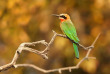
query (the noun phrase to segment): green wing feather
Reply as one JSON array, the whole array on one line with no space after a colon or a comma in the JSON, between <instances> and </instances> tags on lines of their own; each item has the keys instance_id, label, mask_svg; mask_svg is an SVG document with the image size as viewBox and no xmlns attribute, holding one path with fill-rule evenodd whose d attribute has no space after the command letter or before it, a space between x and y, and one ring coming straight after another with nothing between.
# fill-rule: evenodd
<instances>
[{"instance_id":1,"label":"green wing feather","mask_svg":"<svg viewBox=\"0 0 110 74\"><path fill-rule=\"evenodd\" d=\"M67 20L69 21L65 21L61 23L61 28L65 35L66 34L68 38L69 36L69 38L77 43L80 41L78 37L77 36L76 30L73 23L72 24L71 20ZM74 51L75 49L75 54L76 58L79 58L79 54L77 45L73 43Z\"/></svg>"},{"instance_id":2,"label":"green wing feather","mask_svg":"<svg viewBox=\"0 0 110 74\"><path fill-rule=\"evenodd\" d=\"M71 20L67 20L69 21L65 21L61 23L61 28L65 35L66 34L71 40L75 40L73 41L77 42L79 41L79 38L77 36L76 30L73 23L72 24Z\"/></svg>"}]
</instances>

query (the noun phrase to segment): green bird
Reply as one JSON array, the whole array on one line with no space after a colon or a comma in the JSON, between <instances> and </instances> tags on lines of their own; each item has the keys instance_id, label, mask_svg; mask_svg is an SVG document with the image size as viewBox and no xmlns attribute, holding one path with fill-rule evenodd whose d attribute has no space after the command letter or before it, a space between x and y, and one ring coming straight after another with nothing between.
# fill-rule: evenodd
<instances>
[{"instance_id":1,"label":"green bird","mask_svg":"<svg viewBox=\"0 0 110 74\"><path fill-rule=\"evenodd\" d=\"M79 59L79 51L78 51L78 48L77 45L75 43L78 43L80 41L79 38L77 36L76 30L74 24L72 22L69 15L68 14L60 14L61 15L53 14L55 16L59 17L60 20L62 21L60 22L60 27L61 27L61 29L63 32L72 42L73 43L73 47L74 47L75 55L77 59ZM76 42L74 43L74 42Z\"/></svg>"}]
</instances>

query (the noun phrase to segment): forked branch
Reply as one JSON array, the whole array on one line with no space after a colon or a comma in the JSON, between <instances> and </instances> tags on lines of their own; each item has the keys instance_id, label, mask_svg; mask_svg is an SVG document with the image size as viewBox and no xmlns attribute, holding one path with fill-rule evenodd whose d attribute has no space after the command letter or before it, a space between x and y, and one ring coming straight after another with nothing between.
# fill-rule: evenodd
<instances>
[{"instance_id":1,"label":"forked branch","mask_svg":"<svg viewBox=\"0 0 110 74\"><path fill-rule=\"evenodd\" d=\"M23 50L26 51L28 51L36 54L41 56L42 58L47 59L48 59L47 52L51 49L49 49L51 45L54 41L56 37L57 36L64 37L62 38L67 38L68 39L65 35L59 34L57 34L54 30L53 32L54 34L52 38L49 43L45 42L45 40L38 41L34 42L21 43L20 45L16 51L14 56L11 62L11 63L1 66L0 67L0 72L3 71L4 71L11 68L26 67L30 67L35 69L44 73L56 72L57 71L60 73L62 73L63 70L69 70L70 73L72 69L78 69L80 65L84 60L89 59L97 59L94 57L89 57L89 55L91 51L94 47L94 45L98 39L100 35L101 34L98 35L94 41L91 46L87 47L84 46L80 44L75 43L84 49L87 50L87 53L85 57L75 66L67 67L56 69L47 70L40 68L37 66L30 64L16 64L17 60L18 60L19 56ZM43 51L39 51L28 47L30 46L34 46L38 44L42 44L46 46L46 47Z\"/></svg>"}]
</instances>

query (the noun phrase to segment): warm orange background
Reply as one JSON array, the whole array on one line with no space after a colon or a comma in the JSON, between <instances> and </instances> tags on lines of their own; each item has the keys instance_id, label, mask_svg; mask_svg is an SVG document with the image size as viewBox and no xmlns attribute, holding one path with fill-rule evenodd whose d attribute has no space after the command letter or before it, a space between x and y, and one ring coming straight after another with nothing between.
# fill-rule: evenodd
<instances>
[{"instance_id":1,"label":"warm orange background","mask_svg":"<svg viewBox=\"0 0 110 74\"><path fill-rule=\"evenodd\" d=\"M80 69L76 70L72 70L72 72L70 73L67 71L63 71L63 74L89 74L110 74L110 0L0 0L0 65L3 65L9 63L12 59L16 50L20 43L25 42L31 42L41 40L46 40L48 43L53 35L52 30L54 30L58 33L62 33L60 29L59 22L60 22L56 17L52 17L51 14L56 13L54 14L67 13L71 16L71 19L74 23L77 30L78 36L80 40L80 43L86 46L89 46L94 40L97 35L101 32L101 36L100 37L95 45L95 47L91 53L90 56L94 56L98 59L94 60L85 61L80 65ZM18 63L29 63L34 64L42 68L47 69L53 69L57 68L70 66L75 65L84 57L87 51L84 50L80 48L79 47L80 59L76 59L74 55L74 51L72 45L72 44L69 40L59 37L57 37L48 54L49 58L48 60L44 60L39 56L35 54L28 52L23 52L17 62ZM42 73L31 68L25 68L20 68L14 69L10 69L7 71L1 72L0 74L42 74ZM36 46L36 50L43 50L45 46L40 45ZM49 73L52 74L58 74L58 72L54 72L56 73Z\"/></svg>"}]
</instances>

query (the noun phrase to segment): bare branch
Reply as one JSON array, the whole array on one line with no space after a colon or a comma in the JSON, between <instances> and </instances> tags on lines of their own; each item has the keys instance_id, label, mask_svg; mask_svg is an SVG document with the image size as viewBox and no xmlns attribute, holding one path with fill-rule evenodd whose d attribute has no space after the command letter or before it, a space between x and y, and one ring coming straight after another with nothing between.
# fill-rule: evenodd
<instances>
[{"instance_id":1,"label":"bare branch","mask_svg":"<svg viewBox=\"0 0 110 74\"><path fill-rule=\"evenodd\" d=\"M34 42L21 43L17 50L16 51L14 56L11 62L11 63L1 66L0 67L0 72L3 71L4 71L11 68L26 67L30 67L35 69L44 73L56 72L56 71L60 73L62 73L62 71L67 70L69 70L70 73L72 69L78 69L80 65L84 60L89 59L97 59L94 57L89 57L89 55L91 51L94 47L94 45L98 39L100 35L101 34L98 35L94 41L91 46L87 47L84 46L80 44L76 43L78 45L84 49L87 50L88 49L87 53L83 59L81 60L80 61L76 66L65 67L63 68L55 69L47 70L43 69L31 64L16 64L17 59L18 61L19 56L23 50L26 51L28 51L36 54L41 56L42 58L47 59L48 59L47 52L51 49L49 49L51 45L54 41L56 37L57 36L64 37L62 38L67 38L67 39L69 38L64 35L60 34L57 34L54 30L53 32L54 34L52 38L49 43L45 42L45 40L38 41ZM37 44L42 44L46 46L46 47L43 51L39 51L28 47L31 46L35 46Z\"/></svg>"},{"instance_id":2,"label":"bare branch","mask_svg":"<svg viewBox=\"0 0 110 74\"><path fill-rule=\"evenodd\" d=\"M101 33L100 32L92 44L91 47L95 47L94 46L99 37ZM93 48L90 48L87 53L86 56L87 57L88 57L92 49Z\"/></svg>"},{"instance_id":3,"label":"bare branch","mask_svg":"<svg viewBox=\"0 0 110 74\"><path fill-rule=\"evenodd\" d=\"M45 50L41 52L43 53L47 53L49 50L50 45L52 44L55 39L57 35L57 34L54 30L53 32L54 34L52 38L48 44L48 45L45 49Z\"/></svg>"}]
</instances>

